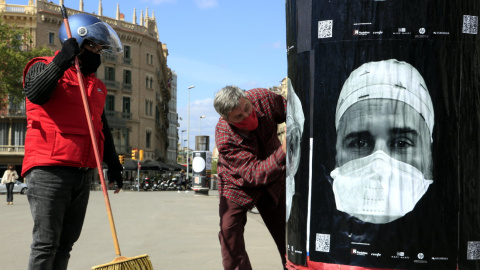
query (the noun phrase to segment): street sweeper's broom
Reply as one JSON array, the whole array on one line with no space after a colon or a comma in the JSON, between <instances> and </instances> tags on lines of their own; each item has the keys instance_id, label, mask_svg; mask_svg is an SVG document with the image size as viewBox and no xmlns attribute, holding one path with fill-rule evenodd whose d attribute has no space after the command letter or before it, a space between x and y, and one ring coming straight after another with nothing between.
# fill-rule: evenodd
<instances>
[{"instance_id":1,"label":"street sweeper's broom","mask_svg":"<svg viewBox=\"0 0 480 270\"><path fill-rule=\"evenodd\" d=\"M108 196L107 189L103 173L98 146L93 127L89 105L87 100L87 96L82 76L79 65L78 58L75 58L75 65L84 107L93 147L98 171L100 177L101 183L109 220L111 230L117 257L112 262L92 267L93 270L153 270L151 262L147 254L135 257L129 258L121 256L121 254L118 242L115 226ZM67 14L65 7L62 5L61 10L68 38L72 37Z\"/></svg>"}]
</instances>

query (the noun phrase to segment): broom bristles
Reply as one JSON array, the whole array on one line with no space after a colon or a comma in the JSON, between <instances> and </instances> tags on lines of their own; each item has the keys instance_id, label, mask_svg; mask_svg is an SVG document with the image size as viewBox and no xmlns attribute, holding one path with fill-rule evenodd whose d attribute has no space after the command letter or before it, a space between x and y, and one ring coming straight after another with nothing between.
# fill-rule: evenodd
<instances>
[{"instance_id":1,"label":"broom bristles","mask_svg":"<svg viewBox=\"0 0 480 270\"><path fill-rule=\"evenodd\" d=\"M122 257L124 256L116 257L112 262L105 264L99 265L92 267L92 270L153 270L153 267L149 258L147 254L139 256L133 257Z\"/></svg>"}]
</instances>

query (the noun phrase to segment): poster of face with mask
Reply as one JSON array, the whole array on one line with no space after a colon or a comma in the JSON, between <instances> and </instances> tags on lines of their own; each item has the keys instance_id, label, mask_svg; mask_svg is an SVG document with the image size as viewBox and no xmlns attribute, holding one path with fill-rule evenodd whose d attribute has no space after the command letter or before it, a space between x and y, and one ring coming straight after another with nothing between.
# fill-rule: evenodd
<instances>
[{"instance_id":1,"label":"poster of face with mask","mask_svg":"<svg viewBox=\"0 0 480 270\"><path fill-rule=\"evenodd\" d=\"M287 269L418 269L463 270L480 269L480 121L480 77L477 72L480 61L478 22L480 6L466 0L453 1L441 0L435 2L406 0L316 1L287 0L287 56L291 88L298 99L294 107L301 107L304 118L301 139L297 140L299 151L292 151L298 158L298 165L289 164L286 177L292 177L287 224Z\"/></svg>"},{"instance_id":2,"label":"poster of face with mask","mask_svg":"<svg viewBox=\"0 0 480 270\"><path fill-rule=\"evenodd\" d=\"M431 146L434 123L433 105L426 85L420 73L410 64L392 59L366 63L352 72L342 88L337 105L335 120L337 134L336 145L336 167L330 174L333 180L333 189L337 209L362 221L375 224L385 224L398 219L411 212L433 182Z\"/></svg>"}]
</instances>

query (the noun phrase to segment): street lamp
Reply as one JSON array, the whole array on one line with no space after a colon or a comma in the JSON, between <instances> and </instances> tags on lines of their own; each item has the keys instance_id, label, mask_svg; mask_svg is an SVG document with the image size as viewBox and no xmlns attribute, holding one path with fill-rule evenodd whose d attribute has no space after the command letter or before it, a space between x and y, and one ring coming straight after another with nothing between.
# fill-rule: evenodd
<instances>
[{"instance_id":1,"label":"street lamp","mask_svg":"<svg viewBox=\"0 0 480 270\"><path fill-rule=\"evenodd\" d=\"M201 133L201 120L202 118L206 118L206 116L202 115L201 117L200 115L199 126L199 136L203 135Z\"/></svg>"},{"instance_id":2,"label":"street lamp","mask_svg":"<svg viewBox=\"0 0 480 270\"><path fill-rule=\"evenodd\" d=\"M186 179L188 182L189 178L189 139L190 121L190 89L194 88L195 86L193 85L188 87L188 98L187 119L187 170Z\"/></svg>"},{"instance_id":3,"label":"street lamp","mask_svg":"<svg viewBox=\"0 0 480 270\"><path fill-rule=\"evenodd\" d=\"M187 131L188 130L182 130L181 133L181 144L182 152L184 150L184 146L183 133Z\"/></svg>"}]
</instances>

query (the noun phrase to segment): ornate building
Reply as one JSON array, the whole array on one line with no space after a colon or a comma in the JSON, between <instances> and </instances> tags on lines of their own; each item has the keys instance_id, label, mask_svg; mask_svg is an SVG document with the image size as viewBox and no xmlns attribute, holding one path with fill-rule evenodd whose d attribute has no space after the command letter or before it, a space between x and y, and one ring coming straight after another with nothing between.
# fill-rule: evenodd
<instances>
[{"instance_id":1,"label":"ornate building","mask_svg":"<svg viewBox=\"0 0 480 270\"><path fill-rule=\"evenodd\" d=\"M98 13L94 15L112 26L119 36L123 46L123 52L114 56L102 55L102 64L95 75L107 85L108 94L105 106L106 115L110 125L118 154L130 158L132 149L143 150L145 160L157 160L170 163L176 163L177 141L176 86L176 77L167 65L168 51L166 45L159 41L159 35L154 12L149 16L148 7L145 13L141 11L138 24L136 10L133 10L132 22L125 21L117 3L116 18L104 17L102 2L99 0ZM10 5L4 0L0 0L0 17L5 23L28 29L33 38L32 43L24 45L26 50L38 46L44 45L55 51L62 48L58 37L58 30L62 22L60 7L64 1L57 4L43 0L29 1L28 5ZM0 111L0 166L12 162L17 165L21 165L23 157L26 120L24 104L15 104L11 103L6 110ZM68 15L83 13L83 0L79 0L79 10L67 8Z\"/></svg>"}]
</instances>

